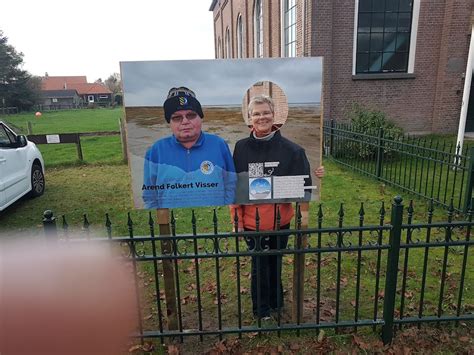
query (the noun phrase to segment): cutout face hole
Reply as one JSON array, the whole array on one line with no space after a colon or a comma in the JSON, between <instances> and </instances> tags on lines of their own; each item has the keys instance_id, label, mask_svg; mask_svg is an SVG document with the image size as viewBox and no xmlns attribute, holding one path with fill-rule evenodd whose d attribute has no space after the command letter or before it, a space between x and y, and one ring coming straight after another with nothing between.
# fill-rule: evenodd
<instances>
[{"instance_id":1,"label":"cutout face hole","mask_svg":"<svg viewBox=\"0 0 474 355\"><path fill-rule=\"evenodd\" d=\"M245 124L251 129L263 136L273 131L280 129L286 122L288 115L288 101L286 95L283 91L276 83L269 81L259 81L252 85L246 92L243 99L242 108L242 114Z\"/></svg>"}]
</instances>

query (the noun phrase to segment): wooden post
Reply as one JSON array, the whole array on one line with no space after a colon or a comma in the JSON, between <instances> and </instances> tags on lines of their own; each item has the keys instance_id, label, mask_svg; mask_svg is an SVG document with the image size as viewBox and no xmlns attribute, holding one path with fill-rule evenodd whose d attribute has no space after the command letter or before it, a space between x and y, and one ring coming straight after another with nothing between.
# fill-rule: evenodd
<instances>
[{"instance_id":1,"label":"wooden post","mask_svg":"<svg viewBox=\"0 0 474 355\"><path fill-rule=\"evenodd\" d=\"M27 131L28 135L34 134L33 133L32 125L31 121L28 121L27 124Z\"/></svg>"},{"instance_id":2,"label":"wooden post","mask_svg":"<svg viewBox=\"0 0 474 355\"><path fill-rule=\"evenodd\" d=\"M298 304L299 306L299 319L301 323L303 316L304 287L305 263L305 258L306 254L296 254L293 261L293 268L292 307L292 319L295 324L297 322L298 314ZM301 218L301 229L308 229L309 213L309 202L303 202L299 204L302 217ZM308 235L301 235L301 243L297 249L302 249L306 248L308 241ZM298 300L298 295L299 297L299 303Z\"/></svg>"},{"instance_id":3,"label":"wooden post","mask_svg":"<svg viewBox=\"0 0 474 355\"><path fill-rule=\"evenodd\" d=\"M120 118L119 119L120 134L122 146L123 161L128 163L128 156L127 147L126 132L124 118L122 117Z\"/></svg>"},{"instance_id":4,"label":"wooden post","mask_svg":"<svg viewBox=\"0 0 474 355\"><path fill-rule=\"evenodd\" d=\"M78 158L80 161L83 161L83 156L82 149L81 145L80 136L78 133L77 136L76 146L77 150Z\"/></svg>"},{"instance_id":5,"label":"wooden post","mask_svg":"<svg viewBox=\"0 0 474 355\"><path fill-rule=\"evenodd\" d=\"M178 329L176 294L173 264L171 260L163 260L162 264L164 281L164 286L166 305L166 313L168 321L168 330L174 330ZM171 236L169 222L169 209L157 209L157 222L159 226L159 236ZM160 240L161 246L162 254L172 254L173 250L171 242L168 240ZM156 296L160 298L160 295Z\"/></svg>"}]
</instances>

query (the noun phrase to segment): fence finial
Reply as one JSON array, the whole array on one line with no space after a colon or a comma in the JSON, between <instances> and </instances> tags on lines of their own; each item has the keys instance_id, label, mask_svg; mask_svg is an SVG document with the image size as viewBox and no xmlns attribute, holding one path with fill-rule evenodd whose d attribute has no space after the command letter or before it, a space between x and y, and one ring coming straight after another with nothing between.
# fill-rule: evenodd
<instances>
[{"instance_id":1,"label":"fence finial","mask_svg":"<svg viewBox=\"0 0 474 355\"><path fill-rule=\"evenodd\" d=\"M152 217L151 211L149 211L149 216L148 223L150 227L153 227L154 225L154 221Z\"/></svg>"},{"instance_id":2,"label":"fence finial","mask_svg":"<svg viewBox=\"0 0 474 355\"><path fill-rule=\"evenodd\" d=\"M363 219L365 214L364 208L364 204L362 201L361 204L359 212L359 218L362 219Z\"/></svg>"},{"instance_id":3,"label":"fence finial","mask_svg":"<svg viewBox=\"0 0 474 355\"><path fill-rule=\"evenodd\" d=\"M65 215L62 215L62 227L64 234L66 237L67 239L69 235L68 233L69 227L69 226L67 222L66 217Z\"/></svg>"},{"instance_id":4,"label":"fence finial","mask_svg":"<svg viewBox=\"0 0 474 355\"><path fill-rule=\"evenodd\" d=\"M433 214L434 210L434 200L432 199L431 198L429 204L428 208L428 212L429 214Z\"/></svg>"},{"instance_id":5,"label":"fence finial","mask_svg":"<svg viewBox=\"0 0 474 355\"><path fill-rule=\"evenodd\" d=\"M90 224L88 220L87 214L83 214L83 226L84 230L88 231L89 229Z\"/></svg>"},{"instance_id":6,"label":"fence finial","mask_svg":"<svg viewBox=\"0 0 474 355\"><path fill-rule=\"evenodd\" d=\"M395 206L396 204L397 206L402 204L403 200L404 199L400 196L395 196L394 199Z\"/></svg>"},{"instance_id":7,"label":"fence finial","mask_svg":"<svg viewBox=\"0 0 474 355\"><path fill-rule=\"evenodd\" d=\"M130 212L128 212L127 215L127 223L129 234L130 237L133 238L133 221L132 221Z\"/></svg>"},{"instance_id":8,"label":"fence finial","mask_svg":"<svg viewBox=\"0 0 474 355\"><path fill-rule=\"evenodd\" d=\"M171 227L172 235L175 235L176 233L176 220L174 214L174 210L171 210L171 214L170 223Z\"/></svg>"},{"instance_id":9,"label":"fence finial","mask_svg":"<svg viewBox=\"0 0 474 355\"><path fill-rule=\"evenodd\" d=\"M110 221L109 215L110 214L106 213L106 220L105 224L107 232L108 237L111 238L112 226L111 219Z\"/></svg>"},{"instance_id":10,"label":"fence finial","mask_svg":"<svg viewBox=\"0 0 474 355\"><path fill-rule=\"evenodd\" d=\"M214 207L213 212L213 222L214 234L218 234L218 219L216 210Z\"/></svg>"},{"instance_id":11,"label":"fence finial","mask_svg":"<svg viewBox=\"0 0 474 355\"><path fill-rule=\"evenodd\" d=\"M277 208L276 213L276 229L279 230L280 230L281 225L281 221L280 206L278 205L275 207Z\"/></svg>"},{"instance_id":12,"label":"fence finial","mask_svg":"<svg viewBox=\"0 0 474 355\"><path fill-rule=\"evenodd\" d=\"M339 219L339 223L341 226L344 218L344 212L343 203L341 203L340 206L338 213Z\"/></svg>"},{"instance_id":13,"label":"fence finial","mask_svg":"<svg viewBox=\"0 0 474 355\"><path fill-rule=\"evenodd\" d=\"M450 203L448 209L448 215L451 215L451 217L454 213L454 207L453 198L451 198Z\"/></svg>"},{"instance_id":14,"label":"fence finial","mask_svg":"<svg viewBox=\"0 0 474 355\"><path fill-rule=\"evenodd\" d=\"M45 234L45 236L50 237L57 236L56 220L56 216L55 218L51 210L45 210L43 214L43 226Z\"/></svg>"},{"instance_id":15,"label":"fence finial","mask_svg":"<svg viewBox=\"0 0 474 355\"><path fill-rule=\"evenodd\" d=\"M239 221L238 212L237 208L234 208L234 213L233 217L234 229L235 232L238 232Z\"/></svg>"},{"instance_id":16,"label":"fence finial","mask_svg":"<svg viewBox=\"0 0 474 355\"><path fill-rule=\"evenodd\" d=\"M260 219L258 207L256 207L256 215L255 219L256 225L256 230L258 233L260 226Z\"/></svg>"}]
</instances>

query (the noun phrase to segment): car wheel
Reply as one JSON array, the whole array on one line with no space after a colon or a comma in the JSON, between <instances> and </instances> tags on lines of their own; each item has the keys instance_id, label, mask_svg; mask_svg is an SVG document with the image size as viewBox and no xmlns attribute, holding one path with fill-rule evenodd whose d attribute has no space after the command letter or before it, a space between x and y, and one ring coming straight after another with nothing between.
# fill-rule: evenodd
<instances>
[{"instance_id":1,"label":"car wheel","mask_svg":"<svg viewBox=\"0 0 474 355\"><path fill-rule=\"evenodd\" d=\"M31 183L32 189L30 193L31 198L32 197L36 197L40 196L44 193L45 185L45 180L43 172L41 166L37 164L32 165L31 179Z\"/></svg>"}]
</instances>

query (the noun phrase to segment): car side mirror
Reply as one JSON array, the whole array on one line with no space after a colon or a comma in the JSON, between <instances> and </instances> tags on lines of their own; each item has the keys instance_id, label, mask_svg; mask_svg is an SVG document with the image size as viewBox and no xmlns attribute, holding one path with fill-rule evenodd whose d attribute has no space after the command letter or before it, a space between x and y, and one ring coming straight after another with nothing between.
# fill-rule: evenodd
<instances>
[{"instance_id":1,"label":"car side mirror","mask_svg":"<svg viewBox=\"0 0 474 355\"><path fill-rule=\"evenodd\" d=\"M16 143L15 145L17 148L24 147L28 144L26 136L22 135L18 135L17 137L16 135Z\"/></svg>"}]
</instances>

